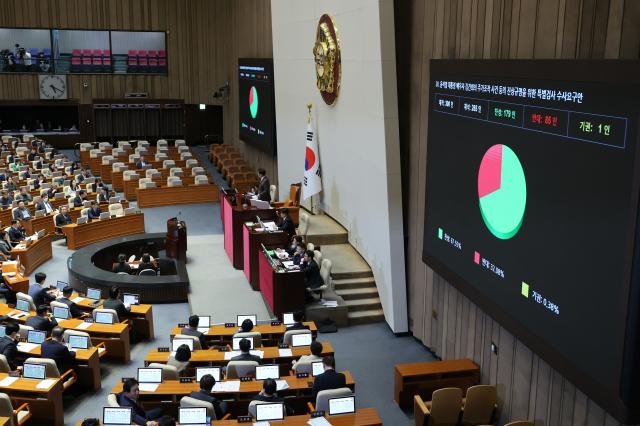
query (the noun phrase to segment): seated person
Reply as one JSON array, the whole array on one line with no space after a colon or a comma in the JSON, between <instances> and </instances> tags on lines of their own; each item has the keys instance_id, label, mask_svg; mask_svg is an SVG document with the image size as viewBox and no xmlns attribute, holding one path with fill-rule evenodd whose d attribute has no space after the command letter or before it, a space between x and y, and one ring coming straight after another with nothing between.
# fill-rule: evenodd
<instances>
[{"instance_id":1,"label":"seated person","mask_svg":"<svg viewBox=\"0 0 640 426\"><path fill-rule=\"evenodd\" d=\"M29 284L28 293L32 298L35 305L38 306L43 305L47 305L56 298L45 289L45 282L47 275L41 272L37 272L35 276L36 283Z\"/></svg>"},{"instance_id":2,"label":"seated person","mask_svg":"<svg viewBox=\"0 0 640 426\"><path fill-rule=\"evenodd\" d=\"M307 250L306 249L306 244L304 243L299 243L293 255L292 260L295 266L296 265L300 265L302 262L305 254Z\"/></svg>"},{"instance_id":3,"label":"seated person","mask_svg":"<svg viewBox=\"0 0 640 426\"><path fill-rule=\"evenodd\" d=\"M181 334L186 335L198 337L202 349L208 349L208 344L206 341L204 334L197 329L199 322L199 317L196 315L192 315L189 317L188 326L181 329Z\"/></svg>"},{"instance_id":4,"label":"seated person","mask_svg":"<svg viewBox=\"0 0 640 426\"><path fill-rule=\"evenodd\" d=\"M118 259L118 263L112 267L112 272L117 273L124 272L128 274L131 274L132 269L131 268L127 262L126 255L124 254L119 254Z\"/></svg>"},{"instance_id":5,"label":"seated person","mask_svg":"<svg viewBox=\"0 0 640 426\"><path fill-rule=\"evenodd\" d=\"M132 420L136 425L151 426L155 426L158 424L154 420L159 419L162 415L162 408L157 408L147 411L140 407L137 402L139 394L139 388L138 381L133 378L128 378L123 384L123 391L116 395L116 400L121 407L132 407Z\"/></svg>"},{"instance_id":6,"label":"seated person","mask_svg":"<svg viewBox=\"0 0 640 426\"><path fill-rule=\"evenodd\" d=\"M18 220L31 220L31 215L28 208L25 206L25 202L23 201L19 201L18 206L13 212L13 219Z\"/></svg>"},{"instance_id":7,"label":"seated person","mask_svg":"<svg viewBox=\"0 0 640 426\"><path fill-rule=\"evenodd\" d=\"M68 206L64 205L60 207L60 212L56 217L56 227L60 227L71 224L72 220L70 215L68 212Z\"/></svg>"},{"instance_id":8,"label":"seated person","mask_svg":"<svg viewBox=\"0 0 640 426\"><path fill-rule=\"evenodd\" d=\"M11 243L15 245L16 244L24 240L26 236L24 229L18 220L11 220L11 226L8 231L9 238Z\"/></svg>"},{"instance_id":9,"label":"seated person","mask_svg":"<svg viewBox=\"0 0 640 426\"><path fill-rule=\"evenodd\" d=\"M20 190L19 194L15 196L15 200L22 201L26 203L32 202L33 198L30 193L27 192L27 188L23 186Z\"/></svg>"},{"instance_id":10,"label":"seated person","mask_svg":"<svg viewBox=\"0 0 640 426\"><path fill-rule=\"evenodd\" d=\"M302 245L304 242L303 237L299 235L294 235L291 240L291 242L290 246L285 249L289 256L289 258L293 256L297 249L298 245Z\"/></svg>"},{"instance_id":11,"label":"seated person","mask_svg":"<svg viewBox=\"0 0 640 426\"><path fill-rule=\"evenodd\" d=\"M146 161L144 156L140 156L140 158L136 164L136 168L139 169L143 169L151 164Z\"/></svg>"},{"instance_id":12,"label":"seated person","mask_svg":"<svg viewBox=\"0 0 640 426\"><path fill-rule=\"evenodd\" d=\"M25 325L32 327L36 330L42 331L49 332L56 326L57 326L57 322L55 318L49 319L47 316L49 310L47 305L39 305L36 310L36 316L31 316L26 320Z\"/></svg>"},{"instance_id":13,"label":"seated person","mask_svg":"<svg viewBox=\"0 0 640 426\"><path fill-rule=\"evenodd\" d=\"M261 358L258 356L250 353L251 343L249 339L243 338L239 343L241 354L231 358L231 360L238 361L255 361L261 364Z\"/></svg>"},{"instance_id":14,"label":"seated person","mask_svg":"<svg viewBox=\"0 0 640 426\"><path fill-rule=\"evenodd\" d=\"M214 376L207 374L202 376L200 380L200 390L192 392L189 396L192 398L211 403L214 407L216 417L219 421L224 416L227 410L227 403L219 400L210 394L216 382Z\"/></svg>"},{"instance_id":15,"label":"seated person","mask_svg":"<svg viewBox=\"0 0 640 426\"><path fill-rule=\"evenodd\" d=\"M314 299L312 290L321 287L324 283L324 282L320 274L320 270L317 264L314 259L314 252L310 250L307 250L300 268L305 274L305 279L307 292L306 297L307 303L313 302L316 299Z\"/></svg>"},{"instance_id":16,"label":"seated person","mask_svg":"<svg viewBox=\"0 0 640 426\"><path fill-rule=\"evenodd\" d=\"M309 330L309 326L303 324L304 318L304 312L300 310L298 310L293 313L294 324L287 327L285 331L294 330L305 330L303 329Z\"/></svg>"},{"instance_id":17,"label":"seated person","mask_svg":"<svg viewBox=\"0 0 640 426\"><path fill-rule=\"evenodd\" d=\"M182 344L176 349L175 355L171 355L168 359L167 364L175 366L177 368L178 374L182 375L186 369L189 365L189 361L191 358L191 351L188 345Z\"/></svg>"},{"instance_id":18,"label":"seated person","mask_svg":"<svg viewBox=\"0 0 640 426\"><path fill-rule=\"evenodd\" d=\"M120 291L118 286L112 286L109 291L109 298L104 301L103 307L106 309L111 309L115 310L119 318L127 315L130 311L130 306L128 309L119 298Z\"/></svg>"},{"instance_id":19,"label":"seated person","mask_svg":"<svg viewBox=\"0 0 640 426\"><path fill-rule=\"evenodd\" d=\"M99 187L99 192L97 198L97 200L99 203L104 202L108 202L109 200L109 195L105 187Z\"/></svg>"},{"instance_id":20,"label":"seated person","mask_svg":"<svg viewBox=\"0 0 640 426\"><path fill-rule=\"evenodd\" d=\"M94 192L98 192L99 188L103 188L106 189L106 187L101 178L97 177L94 183L92 184L91 185L91 191Z\"/></svg>"},{"instance_id":21,"label":"seated person","mask_svg":"<svg viewBox=\"0 0 640 426\"><path fill-rule=\"evenodd\" d=\"M142 271L146 269L151 269L155 271L157 270L155 266L152 262L151 264L151 259L149 255L145 253L142 258L142 263L139 264L138 270L138 274Z\"/></svg>"},{"instance_id":22,"label":"seated person","mask_svg":"<svg viewBox=\"0 0 640 426\"><path fill-rule=\"evenodd\" d=\"M0 230L0 253L1 253L6 257L10 257L11 255L11 244L6 240L8 240L8 236L6 232L4 230Z\"/></svg>"},{"instance_id":23,"label":"seated person","mask_svg":"<svg viewBox=\"0 0 640 426\"><path fill-rule=\"evenodd\" d=\"M273 379L270 378L263 381L263 389L252 399L255 401L259 401L271 403L283 403L286 411L286 415L290 416L294 414L292 409L285 404L285 400L277 395L277 382Z\"/></svg>"},{"instance_id":24,"label":"seated person","mask_svg":"<svg viewBox=\"0 0 640 426\"><path fill-rule=\"evenodd\" d=\"M96 201L90 201L91 205L87 213L89 219L93 220L95 219L99 219L100 215L102 212L100 208L97 204Z\"/></svg>"},{"instance_id":25,"label":"seated person","mask_svg":"<svg viewBox=\"0 0 640 426\"><path fill-rule=\"evenodd\" d=\"M55 210L49 201L48 196L46 193L42 198L36 205L36 210L44 210L45 214L49 214Z\"/></svg>"},{"instance_id":26,"label":"seated person","mask_svg":"<svg viewBox=\"0 0 640 426\"><path fill-rule=\"evenodd\" d=\"M73 199L74 207L81 207L83 206L83 202L86 198L86 193L84 190L80 190L76 192L76 195Z\"/></svg>"},{"instance_id":27,"label":"seated person","mask_svg":"<svg viewBox=\"0 0 640 426\"><path fill-rule=\"evenodd\" d=\"M11 191L15 191L17 190L17 186L14 180L13 181L13 177L9 177L7 180L7 184L5 188L6 190Z\"/></svg>"},{"instance_id":28,"label":"seated person","mask_svg":"<svg viewBox=\"0 0 640 426\"><path fill-rule=\"evenodd\" d=\"M16 370L17 366L16 362L16 358L18 354L17 343L19 340L19 327L17 323L8 323L5 327L5 335L0 340L0 354L4 355L7 359L9 366L11 370Z\"/></svg>"},{"instance_id":29,"label":"seated person","mask_svg":"<svg viewBox=\"0 0 640 426\"><path fill-rule=\"evenodd\" d=\"M292 220L289 216L289 212L288 208L282 208L280 211L280 216L281 220L279 226L278 224L278 229L286 231L290 239L295 233L295 227Z\"/></svg>"},{"instance_id":30,"label":"seated person","mask_svg":"<svg viewBox=\"0 0 640 426\"><path fill-rule=\"evenodd\" d=\"M322 343L317 341L313 341L310 346L310 350L311 354L309 355L305 355L301 356L298 360L293 362L292 369L296 372L296 366L302 363L309 363L321 361L323 360L321 355L323 350Z\"/></svg>"},{"instance_id":31,"label":"seated person","mask_svg":"<svg viewBox=\"0 0 640 426\"><path fill-rule=\"evenodd\" d=\"M317 393L324 390L335 389L346 387L346 378L344 374L335 372L335 360L333 356L329 355L323 357L324 372L321 374L315 377L314 384L312 390L312 401L316 401Z\"/></svg>"},{"instance_id":32,"label":"seated person","mask_svg":"<svg viewBox=\"0 0 640 426\"><path fill-rule=\"evenodd\" d=\"M63 341L63 337L64 329L56 326L51 330L51 339L42 343L41 348L41 356L44 358L49 358L54 360L61 374L74 366L75 364L76 353L74 351L70 351Z\"/></svg>"},{"instance_id":33,"label":"seated person","mask_svg":"<svg viewBox=\"0 0 640 426\"><path fill-rule=\"evenodd\" d=\"M247 317L242 323L240 327L239 332L248 333L246 332L251 332L254 326L253 322L249 319Z\"/></svg>"},{"instance_id":34,"label":"seated person","mask_svg":"<svg viewBox=\"0 0 640 426\"><path fill-rule=\"evenodd\" d=\"M3 190L0 194L0 205L3 207L7 207L11 206L14 200L12 194L8 192Z\"/></svg>"},{"instance_id":35,"label":"seated person","mask_svg":"<svg viewBox=\"0 0 640 426\"><path fill-rule=\"evenodd\" d=\"M70 315L74 318L82 317L83 313L77 304L70 300L74 290L71 286L66 286L62 291L62 296L57 299L57 301L66 304L69 308Z\"/></svg>"}]
</instances>

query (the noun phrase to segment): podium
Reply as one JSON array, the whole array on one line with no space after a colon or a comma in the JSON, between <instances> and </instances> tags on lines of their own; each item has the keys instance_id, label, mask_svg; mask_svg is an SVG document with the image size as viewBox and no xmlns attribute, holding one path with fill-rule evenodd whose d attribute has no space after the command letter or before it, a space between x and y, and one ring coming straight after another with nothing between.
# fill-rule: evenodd
<instances>
[{"instance_id":1,"label":"podium","mask_svg":"<svg viewBox=\"0 0 640 426\"><path fill-rule=\"evenodd\" d=\"M165 242L165 250L167 258L171 258L186 262L187 240L187 233L185 221L180 221L174 217L167 220L167 232Z\"/></svg>"}]
</instances>

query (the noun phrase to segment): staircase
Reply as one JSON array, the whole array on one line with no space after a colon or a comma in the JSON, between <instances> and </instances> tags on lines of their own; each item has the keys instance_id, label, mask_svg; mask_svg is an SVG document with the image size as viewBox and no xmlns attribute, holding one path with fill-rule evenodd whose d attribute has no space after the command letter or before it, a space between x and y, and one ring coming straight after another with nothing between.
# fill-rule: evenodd
<instances>
[{"instance_id":1,"label":"staircase","mask_svg":"<svg viewBox=\"0 0 640 426\"><path fill-rule=\"evenodd\" d=\"M336 293L343 298L348 308L349 325L379 322L384 321L384 316L373 274L369 266L356 250L348 242L348 233L342 226L326 215L310 215L310 224L307 233L307 241L319 246L324 258L332 259L332 280Z\"/></svg>"}]
</instances>

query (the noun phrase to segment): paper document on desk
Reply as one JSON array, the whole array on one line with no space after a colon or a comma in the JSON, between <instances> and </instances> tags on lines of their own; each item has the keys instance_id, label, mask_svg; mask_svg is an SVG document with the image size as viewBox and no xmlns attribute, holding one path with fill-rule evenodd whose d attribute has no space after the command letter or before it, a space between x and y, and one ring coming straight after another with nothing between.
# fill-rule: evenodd
<instances>
[{"instance_id":1,"label":"paper document on desk","mask_svg":"<svg viewBox=\"0 0 640 426\"><path fill-rule=\"evenodd\" d=\"M12 277L16 275L16 272L6 272L1 274L3 275L1 276L5 276Z\"/></svg>"},{"instance_id":2,"label":"paper document on desk","mask_svg":"<svg viewBox=\"0 0 640 426\"><path fill-rule=\"evenodd\" d=\"M313 426L331 426L331 423L324 417L316 417L318 418L309 419L307 422L308 425Z\"/></svg>"},{"instance_id":3,"label":"paper document on desk","mask_svg":"<svg viewBox=\"0 0 640 426\"><path fill-rule=\"evenodd\" d=\"M8 387L20 378L18 377L12 377L8 376L1 380L0 381L0 387Z\"/></svg>"},{"instance_id":4,"label":"paper document on desk","mask_svg":"<svg viewBox=\"0 0 640 426\"><path fill-rule=\"evenodd\" d=\"M206 335L207 333L208 335L209 329L208 327L203 327L201 328L197 328L197 332L198 331Z\"/></svg>"},{"instance_id":5,"label":"paper document on desk","mask_svg":"<svg viewBox=\"0 0 640 426\"><path fill-rule=\"evenodd\" d=\"M159 385L158 383L139 383L139 387L138 385L140 391L151 392L155 392L157 389Z\"/></svg>"},{"instance_id":6,"label":"paper document on desk","mask_svg":"<svg viewBox=\"0 0 640 426\"><path fill-rule=\"evenodd\" d=\"M240 381L238 380L234 380L230 381L224 381L218 382L214 385L213 390L215 392L239 392L240 388Z\"/></svg>"},{"instance_id":7,"label":"paper document on desk","mask_svg":"<svg viewBox=\"0 0 640 426\"><path fill-rule=\"evenodd\" d=\"M250 353L251 355L255 355L260 357L261 358L265 357L264 356L264 351L258 350L251 350Z\"/></svg>"},{"instance_id":8,"label":"paper document on desk","mask_svg":"<svg viewBox=\"0 0 640 426\"><path fill-rule=\"evenodd\" d=\"M279 357L291 357L293 356L292 351L291 349L279 349Z\"/></svg>"},{"instance_id":9,"label":"paper document on desk","mask_svg":"<svg viewBox=\"0 0 640 426\"><path fill-rule=\"evenodd\" d=\"M90 328L93 323L83 322L74 328L77 328L75 329L85 330Z\"/></svg>"},{"instance_id":10,"label":"paper document on desk","mask_svg":"<svg viewBox=\"0 0 640 426\"><path fill-rule=\"evenodd\" d=\"M254 426L270 426L270 423L267 421L261 421L259 422L255 422L251 425Z\"/></svg>"},{"instance_id":11,"label":"paper document on desk","mask_svg":"<svg viewBox=\"0 0 640 426\"><path fill-rule=\"evenodd\" d=\"M228 352L225 352L224 355L224 359L226 360L230 360L234 357L240 355L241 355L241 351L232 351Z\"/></svg>"},{"instance_id":12,"label":"paper document on desk","mask_svg":"<svg viewBox=\"0 0 640 426\"><path fill-rule=\"evenodd\" d=\"M24 352L30 352L37 347L41 345L31 343L23 342L19 342L17 345L19 351Z\"/></svg>"},{"instance_id":13,"label":"paper document on desk","mask_svg":"<svg viewBox=\"0 0 640 426\"><path fill-rule=\"evenodd\" d=\"M289 388L289 386L286 380L275 380L277 385L277 391L279 391L284 390Z\"/></svg>"},{"instance_id":14,"label":"paper document on desk","mask_svg":"<svg viewBox=\"0 0 640 426\"><path fill-rule=\"evenodd\" d=\"M285 267L289 268L294 266L294 262L291 260L287 260L289 261L282 261L283 266L285 266Z\"/></svg>"},{"instance_id":15,"label":"paper document on desk","mask_svg":"<svg viewBox=\"0 0 640 426\"><path fill-rule=\"evenodd\" d=\"M274 231L278 229L276 224L272 221L266 221L268 222L263 222L264 227L268 230L270 231Z\"/></svg>"},{"instance_id":16,"label":"paper document on desk","mask_svg":"<svg viewBox=\"0 0 640 426\"><path fill-rule=\"evenodd\" d=\"M41 389L47 389L54 385L56 381L55 379L44 379L46 380L41 380L36 386L36 388Z\"/></svg>"},{"instance_id":17,"label":"paper document on desk","mask_svg":"<svg viewBox=\"0 0 640 426\"><path fill-rule=\"evenodd\" d=\"M15 312L15 311L8 314L6 315L9 316L11 318L15 319L19 319L27 315L26 313L22 312Z\"/></svg>"},{"instance_id":18,"label":"paper document on desk","mask_svg":"<svg viewBox=\"0 0 640 426\"><path fill-rule=\"evenodd\" d=\"M83 297L76 296L78 297L76 297L70 300L74 303L76 303L76 304L81 302L85 300L84 299Z\"/></svg>"}]
</instances>

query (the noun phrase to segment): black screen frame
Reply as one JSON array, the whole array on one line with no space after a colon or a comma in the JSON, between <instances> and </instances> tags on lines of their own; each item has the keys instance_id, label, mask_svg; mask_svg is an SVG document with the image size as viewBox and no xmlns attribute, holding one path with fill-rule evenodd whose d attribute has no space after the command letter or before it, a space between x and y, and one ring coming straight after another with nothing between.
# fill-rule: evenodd
<instances>
[{"instance_id":1,"label":"black screen frame","mask_svg":"<svg viewBox=\"0 0 640 426\"><path fill-rule=\"evenodd\" d=\"M640 187L640 149L636 149L633 165L634 172L631 192L632 207L629 234L624 261L625 280L621 294L629 295L622 315L625 319L623 336L624 346L616 380L620 393L614 396L592 379L583 375L570 360L564 357L545 340L528 331L526 327L502 309L499 303L488 297L443 263L427 252L426 247L428 229L426 225L429 199L429 172L426 173L425 189L425 205L423 250L422 261L444 278L485 312L573 383L590 398L623 423L635 423L640 421L640 391L634 389L634 385L640 377L640 342L638 342L640 313L637 305L640 300L640 221L639 197ZM434 76L498 78L565 81L591 83L619 83L623 81L630 85L640 86L640 61L634 60L443 60L431 59L430 65L428 121L438 119L434 115L432 106L433 98ZM630 141L640 148L640 133L637 125L635 139ZM427 142L427 159L429 159L429 140L432 134L429 126Z\"/></svg>"}]
</instances>

